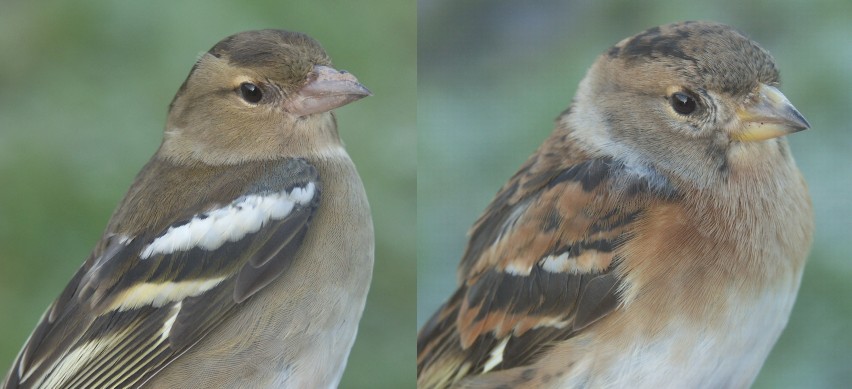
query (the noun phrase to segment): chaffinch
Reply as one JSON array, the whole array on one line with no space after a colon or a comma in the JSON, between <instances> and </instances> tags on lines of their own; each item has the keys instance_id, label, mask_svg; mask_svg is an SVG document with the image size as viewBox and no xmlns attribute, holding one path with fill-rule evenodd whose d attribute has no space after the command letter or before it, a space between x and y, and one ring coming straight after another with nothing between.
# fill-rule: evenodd
<instances>
[{"instance_id":1,"label":"chaffinch","mask_svg":"<svg viewBox=\"0 0 852 389\"><path fill-rule=\"evenodd\" d=\"M279 30L241 32L226 38L200 57L171 103L162 144L139 174L113 214L99 243L59 297L50 305L9 371L4 388L220 387L225 388L288 387L334 387L339 382L363 311L373 265L374 241L370 210L361 180L338 135L336 121L331 110L371 94L352 74L333 69L328 55L316 41L304 34Z\"/></svg>"},{"instance_id":2,"label":"chaffinch","mask_svg":"<svg viewBox=\"0 0 852 389\"><path fill-rule=\"evenodd\" d=\"M771 54L728 26L704 22L686 22L655 27L620 42L599 57L580 84L572 105L557 118L555 130L500 191L473 227L458 272L458 289L422 328L418 337L418 386L424 388L741 388L750 386L786 323L797 293L813 230L813 215L806 185L794 162L785 136L810 126L779 90L779 74Z\"/></svg>"}]
</instances>

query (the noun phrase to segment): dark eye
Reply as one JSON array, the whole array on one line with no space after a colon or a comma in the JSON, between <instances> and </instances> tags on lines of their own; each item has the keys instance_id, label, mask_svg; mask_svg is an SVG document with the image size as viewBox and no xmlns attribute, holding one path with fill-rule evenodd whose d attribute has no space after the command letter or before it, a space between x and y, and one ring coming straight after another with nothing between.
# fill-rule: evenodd
<instances>
[{"instance_id":1,"label":"dark eye","mask_svg":"<svg viewBox=\"0 0 852 389\"><path fill-rule=\"evenodd\" d=\"M678 113L684 115L688 115L694 112L697 107L697 103L695 99L690 95L686 93L682 92L677 92L671 95L670 101L673 109Z\"/></svg>"},{"instance_id":2,"label":"dark eye","mask_svg":"<svg viewBox=\"0 0 852 389\"><path fill-rule=\"evenodd\" d=\"M262 99L263 95L261 88L254 84L245 82L240 85L239 90L241 96L245 101L253 104L258 102Z\"/></svg>"}]
</instances>

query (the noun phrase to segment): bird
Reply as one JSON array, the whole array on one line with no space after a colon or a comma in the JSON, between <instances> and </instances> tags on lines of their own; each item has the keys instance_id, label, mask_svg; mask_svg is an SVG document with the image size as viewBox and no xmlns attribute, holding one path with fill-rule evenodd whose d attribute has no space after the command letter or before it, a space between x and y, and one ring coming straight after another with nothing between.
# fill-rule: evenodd
<instances>
[{"instance_id":1,"label":"bird","mask_svg":"<svg viewBox=\"0 0 852 389\"><path fill-rule=\"evenodd\" d=\"M417 371L419 388L746 388L752 383L786 324L799 288L814 229L812 207L805 180L796 165L785 136L811 127L780 90L779 72L771 54L731 26L707 21L689 21L656 26L619 42L599 56L584 76L569 107L557 117L553 132L502 187L473 226L457 272L457 289L420 329L417 342Z\"/></svg>"},{"instance_id":2,"label":"bird","mask_svg":"<svg viewBox=\"0 0 852 389\"><path fill-rule=\"evenodd\" d=\"M340 138L333 110L372 94L353 74L333 68L329 55L316 40L303 33L270 29L240 32L225 38L199 57L169 106L162 144L139 173L113 213L99 242L56 300L47 308L8 372L2 388L175 388L180 387L275 388L336 387L342 376L364 307L374 262L374 233L369 205L361 179Z\"/></svg>"}]
</instances>

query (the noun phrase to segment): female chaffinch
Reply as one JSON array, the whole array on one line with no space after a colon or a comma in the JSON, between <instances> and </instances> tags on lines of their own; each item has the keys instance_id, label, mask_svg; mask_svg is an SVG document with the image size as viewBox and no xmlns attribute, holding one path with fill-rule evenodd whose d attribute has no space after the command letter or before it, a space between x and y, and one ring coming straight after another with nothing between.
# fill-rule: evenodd
<instances>
[{"instance_id":1,"label":"female chaffinch","mask_svg":"<svg viewBox=\"0 0 852 389\"><path fill-rule=\"evenodd\" d=\"M371 94L353 75L333 69L328 55L316 41L304 34L279 30L241 32L226 38L200 57L171 103L162 145L144 167L117 208L93 252L43 316L7 375L4 388L221 387L332 387L339 383L364 307L372 271L374 244L372 221L363 185L338 135L336 121L331 110Z\"/></svg>"}]
</instances>

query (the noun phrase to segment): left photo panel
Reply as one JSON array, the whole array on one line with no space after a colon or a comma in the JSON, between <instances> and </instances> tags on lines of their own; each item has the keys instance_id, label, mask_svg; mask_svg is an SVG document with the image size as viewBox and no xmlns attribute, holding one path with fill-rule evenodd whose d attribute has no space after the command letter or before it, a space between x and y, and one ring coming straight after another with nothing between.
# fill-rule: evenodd
<instances>
[{"instance_id":1,"label":"left photo panel","mask_svg":"<svg viewBox=\"0 0 852 389\"><path fill-rule=\"evenodd\" d=\"M344 4L326 1L290 4L269 1L241 4L217 2L75 5L60 3L7 5L0 17L0 47L6 54L0 62L0 256L0 377L4 388L270 387L415 388L416 274L416 3L384 0Z\"/></svg>"}]
</instances>

